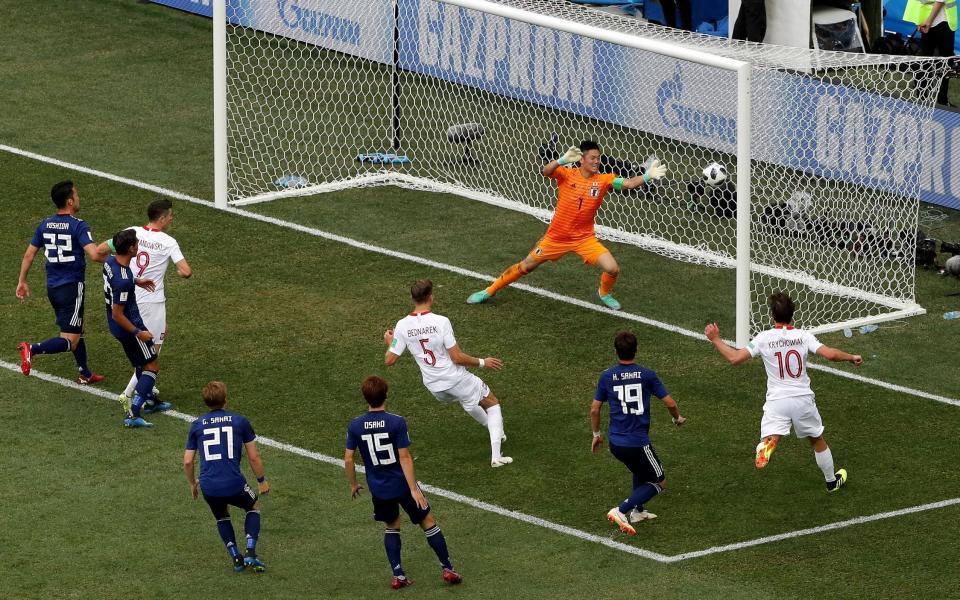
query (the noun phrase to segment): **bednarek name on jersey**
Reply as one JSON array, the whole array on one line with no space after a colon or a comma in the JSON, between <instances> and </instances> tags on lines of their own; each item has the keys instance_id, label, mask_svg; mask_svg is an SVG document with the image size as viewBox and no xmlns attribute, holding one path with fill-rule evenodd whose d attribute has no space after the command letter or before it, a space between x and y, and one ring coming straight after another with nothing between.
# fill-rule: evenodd
<instances>
[{"instance_id":1,"label":"bednarek name on jersey","mask_svg":"<svg viewBox=\"0 0 960 600\"><path fill-rule=\"evenodd\" d=\"M51 288L84 281L85 269L85 255L83 247L93 241L92 235L86 222L72 215L53 215L43 220L37 228L31 241L32 246L42 249L46 258L47 287Z\"/></svg>"},{"instance_id":2,"label":"bednarek name on jersey","mask_svg":"<svg viewBox=\"0 0 960 600\"><path fill-rule=\"evenodd\" d=\"M420 368L424 385L432 392L448 391L461 381L466 372L465 367L453 363L447 350L457 344L450 321L446 317L429 312L410 314L399 321L394 328L394 338L389 349L393 354L402 355L405 349L410 351Z\"/></svg>"},{"instance_id":3,"label":"bednarek name on jersey","mask_svg":"<svg viewBox=\"0 0 960 600\"><path fill-rule=\"evenodd\" d=\"M619 364L604 371L599 380L594 400L608 403L610 411L610 421L608 437L611 444L628 447L641 447L649 444L650 408L650 394L662 399L669 394L655 372L638 364Z\"/></svg>"}]
</instances>

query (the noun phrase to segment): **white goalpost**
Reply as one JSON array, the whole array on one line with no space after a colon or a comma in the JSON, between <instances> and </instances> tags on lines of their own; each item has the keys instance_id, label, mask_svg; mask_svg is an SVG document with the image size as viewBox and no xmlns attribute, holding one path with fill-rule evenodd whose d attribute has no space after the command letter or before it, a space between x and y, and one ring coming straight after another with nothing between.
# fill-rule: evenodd
<instances>
[{"instance_id":1,"label":"white goalpost","mask_svg":"<svg viewBox=\"0 0 960 600\"><path fill-rule=\"evenodd\" d=\"M556 190L537 173L540 167L583 139L597 139L603 151L602 168L627 177L640 174L654 155L668 165L668 177L643 191L609 195L596 219L598 237L630 244L682 262L735 270L736 343L741 346L767 322L766 297L773 290L789 291L798 302L797 324L818 333L924 313L914 295L914 264L922 138L945 65L943 60L825 52L730 41L651 25L555 0L214 0L215 203L221 208L381 184L451 194L550 220Z\"/></svg>"}]
</instances>

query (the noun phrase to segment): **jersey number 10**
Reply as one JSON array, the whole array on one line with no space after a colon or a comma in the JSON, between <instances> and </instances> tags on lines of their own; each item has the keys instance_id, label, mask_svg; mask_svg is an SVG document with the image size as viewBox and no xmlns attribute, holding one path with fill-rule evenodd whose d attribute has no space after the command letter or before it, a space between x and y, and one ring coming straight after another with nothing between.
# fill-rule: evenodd
<instances>
[{"instance_id":1,"label":"jersey number 10","mask_svg":"<svg viewBox=\"0 0 960 600\"><path fill-rule=\"evenodd\" d=\"M785 379L785 374L794 379L798 378L802 375L803 369L803 362L799 352L796 350L789 350L785 356L780 352L776 352L775 355L777 358L779 370L779 375L781 379Z\"/></svg>"}]
</instances>

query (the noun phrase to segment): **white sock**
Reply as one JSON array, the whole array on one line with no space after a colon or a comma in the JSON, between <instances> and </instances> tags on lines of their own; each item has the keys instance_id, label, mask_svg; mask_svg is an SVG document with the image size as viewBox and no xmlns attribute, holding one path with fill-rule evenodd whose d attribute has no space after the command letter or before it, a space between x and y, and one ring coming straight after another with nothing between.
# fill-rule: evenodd
<instances>
[{"instance_id":1,"label":"white sock","mask_svg":"<svg viewBox=\"0 0 960 600\"><path fill-rule=\"evenodd\" d=\"M832 482L836 480L833 457L829 447L822 452L815 452L815 458L818 466L824 474L826 482Z\"/></svg>"},{"instance_id":2,"label":"white sock","mask_svg":"<svg viewBox=\"0 0 960 600\"><path fill-rule=\"evenodd\" d=\"M133 398L138 379L135 372L131 378L126 387L123 393L129 398Z\"/></svg>"},{"instance_id":3,"label":"white sock","mask_svg":"<svg viewBox=\"0 0 960 600\"><path fill-rule=\"evenodd\" d=\"M487 426L488 419L487 412L483 408L478 405L475 405L469 408L463 405L462 405L464 410L479 423L483 426Z\"/></svg>"},{"instance_id":4,"label":"white sock","mask_svg":"<svg viewBox=\"0 0 960 600\"><path fill-rule=\"evenodd\" d=\"M497 461L501 456L501 441L503 434L503 420L500 405L493 405L486 412L488 421L487 425L490 438L492 459Z\"/></svg>"}]
</instances>

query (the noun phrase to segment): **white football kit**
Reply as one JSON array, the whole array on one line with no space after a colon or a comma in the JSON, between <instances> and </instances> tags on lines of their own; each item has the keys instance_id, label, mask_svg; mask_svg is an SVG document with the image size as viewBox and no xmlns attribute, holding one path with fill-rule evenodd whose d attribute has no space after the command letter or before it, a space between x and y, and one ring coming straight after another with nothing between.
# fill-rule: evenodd
<instances>
[{"instance_id":1,"label":"white football kit","mask_svg":"<svg viewBox=\"0 0 960 600\"><path fill-rule=\"evenodd\" d=\"M410 351L420 368L424 385L438 400L448 402L460 402L466 410L478 405L481 400L490 394L488 386L478 377L469 372L461 365L454 364L449 355L448 350L456 345L451 323L446 317L429 312L410 314L398 321L394 329L394 337L388 351L399 356L406 350Z\"/></svg>"},{"instance_id":2,"label":"white football kit","mask_svg":"<svg viewBox=\"0 0 960 600\"><path fill-rule=\"evenodd\" d=\"M151 292L140 287L136 288L137 303L147 330L154 334L154 344L163 344L166 328L166 319L164 285L164 277L168 266L184 259L178 244L174 238L161 230L145 227L133 227L138 239L138 253L133 259L130 266L137 278L152 279L156 288Z\"/></svg>"},{"instance_id":3,"label":"white football kit","mask_svg":"<svg viewBox=\"0 0 960 600\"><path fill-rule=\"evenodd\" d=\"M763 408L764 413L761 423L761 437L772 435L789 435L792 424L797 437L817 437L823 434L824 427L816 405L807 370L806 358L808 353L815 353L822 345L812 333L792 327L779 325L774 328L760 333L746 346L752 357L762 356L767 376L767 386L766 401Z\"/></svg>"}]
</instances>

